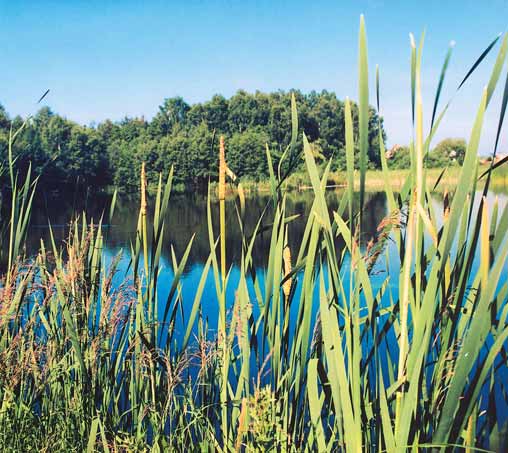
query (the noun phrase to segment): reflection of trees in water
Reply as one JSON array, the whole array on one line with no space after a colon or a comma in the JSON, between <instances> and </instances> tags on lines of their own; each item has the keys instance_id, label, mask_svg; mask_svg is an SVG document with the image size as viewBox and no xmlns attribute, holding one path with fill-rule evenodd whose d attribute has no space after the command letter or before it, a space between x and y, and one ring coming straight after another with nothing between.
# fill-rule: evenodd
<instances>
[{"instance_id":1,"label":"reflection of trees in water","mask_svg":"<svg viewBox=\"0 0 508 453\"><path fill-rule=\"evenodd\" d=\"M32 217L32 226L27 239L27 252L31 255L39 250L41 238L45 240L46 248L50 247L48 220L50 221L57 244L66 239L69 231L68 225L74 214L86 211L88 223L93 218L96 223L104 211L107 220L111 196L94 196L93 200L85 198L43 195L35 201ZM171 196L167 218L163 253L170 263L170 250L173 245L177 257L181 257L191 237L195 233L195 237L188 261L189 266L206 261L210 250L209 245L207 218L207 203L206 196L196 194L184 196ZM106 246L116 250L123 247L125 254L129 253L130 243L135 237L138 217L139 201L119 196L111 228L103 229L106 236ZM287 215L299 214L289 225L289 244L294 256L297 254L314 198L312 190L303 192L292 192L287 194ZM387 215L386 196L383 192L372 192L367 194L364 211L361 242L364 246L369 240L377 235L377 227L382 219ZM241 236L235 206L234 198L227 200L226 236L227 254L230 261L238 262L241 252ZM273 219L273 207L269 206L261 225L268 228L257 237L253 254L255 266L264 266L268 258L271 230L270 225ZM247 236L250 236L260 216L271 199L270 194L261 194L246 198L245 220ZM328 191L326 197L330 212L337 210L341 199L344 195L344 191ZM440 191L432 193L436 216L442 212L443 195ZM212 201L211 205L215 236L218 236L218 202ZM506 206L506 192L498 192L494 190L489 194L493 196L499 193L500 207ZM356 193L354 210L357 214L359 207L359 197ZM337 240L336 245L340 249L344 244Z\"/></svg>"},{"instance_id":2,"label":"reflection of trees in water","mask_svg":"<svg viewBox=\"0 0 508 453\"><path fill-rule=\"evenodd\" d=\"M167 221L167 232L165 244L166 249L169 253L169 244L173 245L178 256L182 255L193 233L196 234L189 259L189 264L205 261L210 251L206 215L206 199L197 197L192 201L182 198L170 207ZM246 233L249 238L264 210L268 206L262 221L262 232L257 235L253 252L253 259L256 266L262 266L267 264L268 254L270 248L271 226L274 214L269 195L262 195L248 198L246 202L245 217ZM294 254L299 250L301 241L312 206L313 197L311 192L291 194L287 197L286 207L288 216L298 214L297 218L290 222L288 228L288 237L289 245ZM230 200L227 205L226 236L226 248L229 259L236 263L239 259L241 254L241 234L235 208L234 201ZM369 216L365 220L365 234L368 239L375 234L377 226L386 213L386 198L377 194L369 198ZM338 209L341 194L329 193L327 199L330 212ZM218 233L218 210L217 203L212 203L212 218L216 237ZM338 240L336 245L341 246Z\"/></svg>"},{"instance_id":3,"label":"reflection of trees in water","mask_svg":"<svg viewBox=\"0 0 508 453\"><path fill-rule=\"evenodd\" d=\"M176 257L181 257L191 237L196 234L188 262L189 266L206 261L209 253L209 243L207 221L207 201L205 195L173 196L169 205L164 242L164 255L169 261L171 246L175 247ZM84 200L67 200L61 197L47 200L38 200L32 216L32 228L28 238L27 248L29 253L37 251L40 245L40 238L44 239L48 248L50 243L48 224L50 220L57 243L67 238L69 221L75 212L79 213L86 209L88 221L93 218L96 223L103 211L107 214L109 210L110 196L95 197L93 202ZM123 248L125 253L129 253L130 241L135 239L135 233L137 225L138 201L119 197L111 228L104 231L107 236L106 246L115 249ZM287 215L299 214L289 225L289 244L294 256L297 254L314 198L312 191L288 193L287 198ZM383 192L368 193L364 210L361 242L364 246L369 240L377 235L377 226L387 214L386 197ZM227 254L230 261L238 262L241 252L241 238L234 198L227 201L226 238ZM255 266L265 266L270 246L271 224L273 217L273 209L270 205L261 224L267 229L257 236L253 256ZM268 194L247 197L245 213L246 233L250 236L258 220L271 198ZM326 195L330 212L337 210L344 191L330 191ZM211 205L215 236L218 236L218 205L214 200ZM437 215L442 211L443 194L437 192L432 194ZM355 199L355 213L359 210L359 198L357 193ZM339 248L344 246L338 239L335 245Z\"/></svg>"},{"instance_id":4,"label":"reflection of trees in water","mask_svg":"<svg viewBox=\"0 0 508 453\"><path fill-rule=\"evenodd\" d=\"M67 238L69 233L69 224L76 216L86 212L88 225L93 220L94 224L97 224L104 211L105 223L107 219L111 200L111 196L103 195L94 195L93 199L85 197L81 198L75 194L68 196L63 194L55 195L48 194L41 191L36 194L37 198L33 201L33 207L31 215L31 225L30 230L27 236L26 244L28 253L34 253L39 250L41 238L45 241L46 248L50 247L50 233L49 226L50 224L57 245Z\"/></svg>"},{"instance_id":5,"label":"reflection of trees in water","mask_svg":"<svg viewBox=\"0 0 508 453\"><path fill-rule=\"evenodd\" d=\"M188 259L189 266L206 261L210 251L207 221L207 201L205 196L198 195L175 196L170 199L164 241L164 254L169 258L172 245L178 258L181 257L190 239L195 234L194 242ZM68 224L74 212L81 212L86 208L88 222L93 217L94 221L98 220L103 211L108 215L110 197L97 197L93 203L60 198L38 203L32 218L34 226L29 237L28 249L32 252L38 250L41 237L49 243L48 218L53 226L56 241L64 240L68 233ZM259 234L256 240L253 255L255 266L265 266L270 246L271 226L274 213L270 195L263 194L246 198L245 221L247 236L251 235L259 218L268 204L262 223L266 230ZM117 249L121 247L128 254L130 241L134 240L137 224L138 202L119 197L111 228L104 232L107 234L106 246ZM297 218L290 223L288 238L290 247L295 255L299 249L301 241L314 199L312 191L288 193L287 198L287 215L299 214ZM367 197L363 226L362 243L366 242L375 235L377 226L386 214L386 196L382 193L370 193ZM226 243L228 258L237 263L241 254L241 237L234 199L229 199L227 203L226 234ZM337 210L344 192L336 191L325 194L330 212ZM211 208L215 236L218 236L218 221L219 215L218 204L212 201ZM358 195L355 199L355 211L358 211L359 200ZM337 247L344 246L338 241Z\"/></svg>"},{"instance_id":6,"label":"reflection of trees in water","mask_svg":"<svg viewBox=\"0 0 508 453\"><path fill-rule=\"evenodd\" d=\"M369 241L373 237L377 236L377 228L382 219L388 214L387 209L387 200L385 192L375 192L367 195L363 216L362 232L362 236L361 240L363 244Z\"/></svg>"}]
</instances>

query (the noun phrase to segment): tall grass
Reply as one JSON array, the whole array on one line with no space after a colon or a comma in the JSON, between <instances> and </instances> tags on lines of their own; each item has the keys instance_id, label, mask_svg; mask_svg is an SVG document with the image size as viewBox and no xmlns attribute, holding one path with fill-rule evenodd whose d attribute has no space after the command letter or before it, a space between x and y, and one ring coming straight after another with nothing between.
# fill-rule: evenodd
<instances>
[{"instance_id":1,"label":"tall grass","mask_svg":"<svg viewBox=\"0 0 508 453\"><path fill-rule=\"evenodd\" d=\"M465 158L452 198L442 214L434 211L423 160L449 104L434 118L428 136L424 136L420 73L423 45L411 40L411 70L414 130L412 167L398 195L393 192L382 146L383 182L389 209L376 238L362 247L362 212L366 173L365 159L369 101L366 32L362 17L359 42L360 210L355 207L352 186L343 194L337 210L331 213L324 197L331 164L320 170L305 135L302 150L296 148L298 125L294 98L292 104L292 141L276 168L267 147L273 216L268 219L265 212L254 227L245 225L242 187L235 212L225 212L224 198L227 149L220 141L219 226L212 224L212 199L209 195L207 218L210 252L192 299L184 301L182 276L192 245L192 239L181 257L170 254L174 277L167 298L160 297L161 254L173 174L160 178L154 202L147 201L144 165L141 172L141 199L137 232L131 245L129 268L121 284L114 283L120 256L107 265L103 257L103 219L88 219L85 213L72 219L66 244L42 244L37 257L23 257L22 247L34 189L28 176L19 195L17 178L11 176L13 216L7 221L8 265L0 297L0 444L5 451L169 451L383 451L476 449L505 449L506 426L495 408L504 404L508 329L508 285L506 281L508 212L477 198L478 170L477 150L486 111L505 63L508 37L497 38L473 66L473 71L501 38L501 45L492 75L480 99ZM292 219L286 208L284 161L291 168L303 156L315 200L297 251L288 249L288 224ZM239 280L234 289L225 251L225 215L236 215L241 228ZM203 294L210 275L216 292L217 324L212 326L202 314ZM354 178L354 139L351 115L347 102L345 120L348 178ZM263 269L254 266L253 253L259 231L269 229L270 245ZM383 258L390 246L395 249L396 264ZM441 81L433 104L436 111L442 85ZM380 106L379 75L377 71L376 98ZM381 270L385 272L380 285L373 282ZM482 189L486 195L491 183L488 175Z\"/></svg>"}]
</instances>

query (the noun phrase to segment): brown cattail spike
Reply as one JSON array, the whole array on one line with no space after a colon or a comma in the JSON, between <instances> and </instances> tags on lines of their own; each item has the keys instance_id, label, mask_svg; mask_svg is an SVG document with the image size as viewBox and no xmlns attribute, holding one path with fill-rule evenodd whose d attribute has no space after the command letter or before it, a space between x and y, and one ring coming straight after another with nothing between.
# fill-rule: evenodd
<instances>
[{"instance_id":1,"label":"brown cattail spike","mask_svg":"<svg viewBox=\"0 0 508 453\"><path fill-rule=\"evenodd\" d=\"M219 200L225 200L225 177L226 173L225 152L224 137L220 136L219 164L219 187L218 192Z\"/></svg>"},{"instance_id":2,"label":"brown cattail spike","mask_svg":"<svg viewBox=\"0 0 508 453\"><path fill-rule=\"evenodd\" d=\"M283 252L284 270L284 278L288 277L292 270L291 261L291 253L289 245L285 245ZM286 298L288 298L290 294L292 281L290 277L283 283L283 292Z\"/></svg>"},{"instance_id":3,"label":"brown cattail spike","mask_svg":"<svg viewBox=\"0 0 508 453\"><path fill-rule=\"evenodd\" d=\"M140 207L142 215L146 215L146 209L147 205L146 198L146 179L145 164L143 161L141 169L141 207Z\"/></svg>"}]
</instances>

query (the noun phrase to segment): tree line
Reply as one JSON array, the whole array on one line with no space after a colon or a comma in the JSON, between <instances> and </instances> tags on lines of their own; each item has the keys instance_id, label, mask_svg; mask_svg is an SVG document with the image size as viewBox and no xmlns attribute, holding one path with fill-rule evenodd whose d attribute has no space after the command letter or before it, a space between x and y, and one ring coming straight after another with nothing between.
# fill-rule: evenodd
<instances>
[{"instance_id":1,"label":"tree line","mask_svg":"<svg viewBox=\"0 0 508 453\"><path fill-rule=\"evenodd\" d=\"M53 112L47 107L40 109L28 122L17 138L13 150L19 168L26 168L30 162L35 173L43 175L39 183L51 188L80 184L97 188L103 188L113 185L126 192L137 190L140 162L146 161L150 181L155 181L159 172L166 172L174 165L176 187L182 189L206 186L208 180L217 178L217 151L213 145L214 134L224 134L226 139L228 165L238 176L258 180L268 176L265 146L269 146L275 163L291 141L291 93L282 91L270 93L239 91L229 99L216 94L210 101L190 105L180 97L166 98L150 122L141 117L127 118L117 122L107 120L93 126L82 126ZM326 91L304 94L295 90L300 130L306 133L318 156L324 160L334 156L334 167L345 168L344 105L334 93ZM19 128L25 119L18 117L10 118L4 108L0 106L0 149L2 162L6 159L9 131ZM379 166L378 143L378 116L372 108L370 114L369 159L373 167ZM357 106L353 105L354 123L357 131Z\"/></svg>"},{"instance_id":2,"label":"tree line","mask_svg":"<svg viewBox=\"0 0 508 453\"><path fill-rule=\"evenodd\" d=\"M268 176L265 146L269 146L275 165L291 141L291 92L295 95L298 112L300 150L302 131L307 135L317 159L328 161L331 157L335 171L345 169L344 103L331 91L303 93L299 91L266 93L258 92L252 94L241 90L228 99L218 94L206 102L190 104L180 97L166 98L150 122L141 117L126 118L116 122L106 120L96 125L84 126L59 115L47 107L41 108L26 124L14 143L13 151L18 168L22 171L27 169L30 162L34 173L42 175L39 183L50 189L60 189L77 185L99 189L115 186L124 192L137 192L140 164L144 161L147 165L149 182L154 183L161 171L165 173L174 165L176 190L202 188L217 178L218 156L215 137L222 133L226 137L228 165L238 177L260 180ZM368 157L370 168L380 167L379 144L379 125L382 139L386 139L382 119L371 107L369 118L369 144ZM0 106L0 160L6 162L9 134L11 130L16 130L26 121L20 117L10 118L4 107ZM352 104L354 131L358 133L358 105Z\"/></svg>"}]
</instances>

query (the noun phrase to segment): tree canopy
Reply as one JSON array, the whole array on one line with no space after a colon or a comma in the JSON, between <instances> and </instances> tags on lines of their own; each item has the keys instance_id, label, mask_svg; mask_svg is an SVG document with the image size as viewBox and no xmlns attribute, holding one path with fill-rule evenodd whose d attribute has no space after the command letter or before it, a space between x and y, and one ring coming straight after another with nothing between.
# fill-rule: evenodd
<instances>
[{"instance_id":1,"label":"tree canopy","mask_svg":"<svg viewBox=\"0 0 508 453\"><path fill-rule=\"evenodd\" d=\"M172 165L175 170L175 182L180 189L206 186L207 181L217 178L217 150L213 143L214 132L226 136L228 166L240 177L257 180L265 178L268 173L264 146L269 145L275 164L291 140L291 92L249 93L241 90L229 99L217 94L204 103L188 104L182 97L166 98L150 122L141 117L128 118L115 122L108 120L94 126L84 126L63 117L44 107L29 121L15 143L14 151L19 167L27 167L30 161L36 174L42 174L41 183L47 187L58 188L76 183L97 188L103 188L114 185L126 192L137 190L138 172L142 161L146 162L150 181L155 181L160 171L168 172ZM334 169L345 169L344 103L332 92L324 91L305 94L295 90L300 130L306 134L321 160L332 159ZM371 107L369 122L369 165L374 168L379 166L378 115ZM0 104L0 158L6 159L6 145L10 128L19 127L24 121L19 116L11 119ZM355 135L358 129L358 107L354 103L352 108ZM298 144L301 148L301 132Z\"/></svg>"},{"instance_id":2,"label":"tree canopy","mask_svg":"<svg viewBox=\"0 0 508 453\"><path fill-rule=\"evenodd\" d=\"M439 142L425 157L425 165L429 168L443 168L449 166L462 165L464 160L467 145L464 139L447 138ZM394 145L386 154L388 161L389 168L394 169L403 169L410 168L411 164L411 152L409 146L404 146Z\"/></svg>"}]
</instances>

